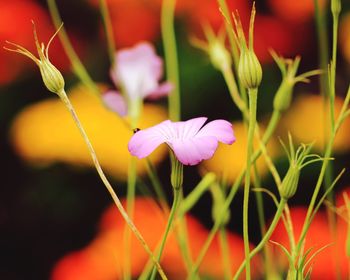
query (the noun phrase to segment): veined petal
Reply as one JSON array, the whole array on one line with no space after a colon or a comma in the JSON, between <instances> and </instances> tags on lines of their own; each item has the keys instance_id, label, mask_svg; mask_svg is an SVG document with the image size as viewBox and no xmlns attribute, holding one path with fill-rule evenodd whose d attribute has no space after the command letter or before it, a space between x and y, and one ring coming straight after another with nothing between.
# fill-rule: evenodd
<instances>
[{"instance_id":1,"label":"veined petal","mask_svg":"<svg viewBox=\"0 0 350 280\"><path fill-rule=\"evenodd\" d=\"M214 120L205 125L197 134L196 137L211 136L216 138L217 140L226 144L232 144L236 140L234 135L233 133L232 124L229 122L225 120Z\"/></svg>"},{"instance_id":2,"label":"veined petal","mask_svg":"<svg viewBox=\"0 0 350 280\"><path fill-rule=\"evenodd\" d=\"M178 160L185 165L193 165L197 164L203 160L211 158L218 146L218 141L229 144L232 144L235 140L232 129L232 125L228 122L223 120L219 120L211 122L203 127L203 125L207 119L206 117L201 117L180 122L172 122L169 120L163 122L153 127L137 132L131 139L129 143L129 150L131 154L141 158L148 156L156 147L162 143L166 142L174 152Z\"/></svg>"},{"instance_id":3,"label":"veined petal","mask_svg":"<svg viewBox=\"0 0 350 280\"><path fill-rule=\"evenodd\" d=\"M133 156L137 156L138 158L142 158L146 157L150 154L161 144L167 141L168 139L173 137L173 133L169 125L170 121L168 120L155 126L136 132L129 141L128 146L129 151Z\"/></svg>"},{"instance_id":4,"label":"veined petal","mask_svg":"<svg viewBox=\"0 0 350 280\"><path fill-rule=\"evenodd\" d=\"M191 119L187 121L174 123L174 125L177 125L179 138L183 139L187 139L195 136L202 127L205 122L206 122L207 118L205 117L199 117L197 118Z\"/></svg>"},{"instance_id":5,"label":"veined petal","mask_svg":"<svg viewBox=\"0 0 350 280\"><path fill-rule=\"evenodd\" d=\"M198 137L186 139L184 140L178 139L168 142L169 145L173 150L178 160L185 165L195 165L204 160L211 158L218 146L218 142L216 138L211 136L205 136L203 137Z\"/></svg>"},{"instance_id":6,"label":"veined petal","mask_svg":"<svg viewBox=\"0 0 350 280\"><path fill-rule=\"evenodd\" d=\"M104 103L108 108L117 113L121 116L125 116L127 113L127 105L123 97L120 93L116 91L110 90L103 94L102 98Z\"/></svg>"}]
</instances>

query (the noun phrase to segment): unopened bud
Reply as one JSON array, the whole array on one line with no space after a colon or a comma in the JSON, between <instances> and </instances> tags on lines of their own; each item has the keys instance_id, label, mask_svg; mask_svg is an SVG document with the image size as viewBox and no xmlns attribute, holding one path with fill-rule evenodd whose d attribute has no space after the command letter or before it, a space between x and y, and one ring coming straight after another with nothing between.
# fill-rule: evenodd
<instances>
[{"instance_id":1,"label":"unopened bud","mask_svg":"<svg viewBox=\"0 0 350 280\"><path fill-rule=\"evenodd\" d=\"M39 67L43 81L45 85L48 90L59 95L64 89L65 83L64 79L62 75L58 69L47 59L40 61Z\"/></svg>"},{"instance_id":2,"label":"unopened bud","mask_svg":"<svg viewBox=\"0 0 350 280\"><path fill-rule=\"evenodd\" d=\"M294 196L297 190L300 175L300 171L298 166L296 165L291 165L288 170L282 182L280 193L281 197L285 199L288 199Z\"/></svg>"},{"instance_id":3,"label":"unopened bud","mask_svg":"<svg viewBox=\"0 0 350 280\"><path fill-rule=\"evenodd\" d=\"M218 69L219 70L230 68L232 63L230 54L226 48L223 42L218 41L220 40L216 40L214 41L209 43L209 53L210 59L214 67Z\"/></svg>"},{"instance_id":4,"label":"unopened bud","mask_svg":"<svg viewBox=\"0 0 350 280\"><path fill-rule=\"evenodd\" d=\"M274 110L281 112L283 112L287 110L290 106L292 98L292 94L294 86L294 82L287 79L284 79L281 84L277 91L273 101L273 106Z\"/></svg>"},{"instance_id":5,"label":"unopened bud","mask_svg":"<svg viewBox=\"0 0 350 280\"><path fill-rule=\"evenodd\" d=\"M245 88L252 89L258 88L261 82L262 78L262 69L259 61L257 57L252 49L249 49L245 48L247 49L242 49L241 52L238 67L238 75L241 82Z\"/></svg>"},{"instance_id":6,"label":"unopened bud","mask_svg":"<svg viewBox=\"0 0 350 280\"><path fill-rule=\"evenodd\" d=\"M289 142L289 151L285 144L281 141L282 145L286 152L289 160L289 168L285 176L282 181L282 183L279 189L280 195L282 198L287 200L294 196L297 190L299 181L300 173L303 168L309 164L325 160L317 154L309 154L312 147L312 144L307 145L303 144L300 145L297 150L295 150L291 134L288 134Z\"/></svg>"},{"instance_id":7,"label":"unopened bud","mask_svg":"<svg viewBox=\"0 0 350 280\"><path fill-rule=\"evenodd\" d=\"M37 57L25 48L17 44L7 41L8 44L16 48L12 48L4 47L4 48L9 51L15 52L28 57L37 64L40 70L43 81L48 90L59 95L61 97L65 98L64 87L65 83L62 75L58 69L50 62L48 52L50 45L52 41L59 31L62 25L60 27L51 38L48 43L46 48L42 42L40 45L38 38L34 22L33 22L33 29L34 39L38 54L38 57Z\"/></svg>"},{"instance_id":8,"label":"unopened bud","mask_svg":"<svg viewBox=\"0 0 350 280\"><path fill-rule=\"evenodd\" d=\"M340 14L341 10L341 0L331 0L331 10L332 14L338 16Z\"/></svg>"}]
</instances>

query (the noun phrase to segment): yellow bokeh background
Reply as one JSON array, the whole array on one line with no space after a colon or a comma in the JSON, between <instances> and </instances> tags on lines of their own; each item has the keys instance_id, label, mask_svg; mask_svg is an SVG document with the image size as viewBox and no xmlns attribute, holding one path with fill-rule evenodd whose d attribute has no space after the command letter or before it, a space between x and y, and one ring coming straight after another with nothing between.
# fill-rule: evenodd
<instances>
[{"instance_id":1,"label":"yellow bokeh background","mask_svg":"<svg viewBox=\"0 0 350 280\"><path fill-rule=\"evenodd\" d=\"M233 122L233 127L236 140L232 145L219 144L219 147L212 158L203 162L200 166L201 173L214 172L218 176L231 185L246 166L247 148L247 129L242 122ZM268 154L271 158L275 158L278 154L279 148L276 141L272 139L267 147ZM260 175L264 176L267 172L268 168L262 156L257 161L257 168ZM254 140L254 150L259 149L259 144L257 140ZM260 135L263 135L263 127L260 127Z\"/></svg>"},{"instance_id":2,"label":"yellow bokeh background","mask_svg":"<svg viewBox=\"0 0 350 280\"><path fill-rule=\"evenodd\" d=\"M17 115L13 122L11 130L11 140L16 151L23 159L40 164L49 164L55 162L61 162L81 166L92 166L92 161L85 143L71 116L59 98L51 98L26 107ZM129 161L131 157L127 148L128 142L132 135L132 129L127 126L128 120L122 119L103 105L100 100L91 94L86 87L79 85L67 93L85 129L96 152L98 158L104 170L119 179L126 180ZM159 123L167 118L167 113L161 106L145 104L140 119L139 128L145 128ZM164 145L151 154L150 159L154 164L158 164L166 155L166 149ZM137 170L139 175L145 174L146 169L143 160L138 160Z\"/></svg>"},{"instance_id":3,"label":"yellow bokeh background","mask_svg":"<svg viewBox=\"0 0 350 280\"><path fill-rule=\"evenodd\" d=\"M324 107L323 97L319 95L304 94L297 97L290 108L282 118L279 127L278 135L284 138L289 131L296 143L300 142L306 144L314 142L314 149L318 151L322 151L327 140L327 135L329 132L329 117L326 113L329 107ZM337 133L333 147L333 152L344 152L350 149L350 145L349 137L350 133L350 119L347 118ZM335 116L337 117L343 104L343 100L339 97L335 97Z\"/></svg>"}]
</instances>

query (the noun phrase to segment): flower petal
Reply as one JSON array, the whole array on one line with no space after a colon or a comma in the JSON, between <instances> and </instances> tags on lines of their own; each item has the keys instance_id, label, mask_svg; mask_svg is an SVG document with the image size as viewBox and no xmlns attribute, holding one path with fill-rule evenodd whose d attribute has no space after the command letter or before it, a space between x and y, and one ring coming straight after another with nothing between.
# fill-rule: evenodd
<instances>
[{"instance_id":1,"label":"flower petal","mask_svg":"<svg viewBox=\"0 0 350 280\"><path fill-rule=\"evenodd\" d=\"M231 123L225 120L215 120L211 122L210 122L203 127L197 134L197 137L210 136L215 137L217 140L226 144L232 144L236 140L233 132L232 125Z\"/></svg>"},{"instance_id":2,"label":"flower petal","mask_svg":"<svg viewBox=\"0 0 350 280\"><path fill-rule=\"evenodd\" d=\"M198 132L206 121L208 119L205 117L200 117L192 119L182 122L177 122L173 123L173 125L176 129L178 138L183 140L194 137Z\"/></svg>"},{"instance_id":3,"label":"flower petal","mask_svg":"<svg viewBox=\"0 0 350 280\"><path fill-rule=\"evenodd\" d=\"M168 138L172 137L173 133L169 125L170 121L168 120L155 126L136 132L129 141L128 146L129 151L133 156L137 156L138 158L142 158L146 157L150 154L161 144L165 142Z\"/></svg>"},{"instance_id":4,"label":"flower petal","mask_svg":"<svg viewBox=\"0 0 350 280\"><path fill-rule=\"evenodd\" d=\"M133 100L139 98L143 98L154 91L159 87L158 82L163 74L163 63L161 58L156 53L154 48L150 43L142 42L131 48L119 50L115 55L116 62L115 66L111 70L110 74L112 79L116 85L121 87L125 90L125 94L127 94L129 99Z\"/></svg>"},{"instance_id":5,"label":"flower petal","mask_svg":"<svg viewBox=\"0 0 350 280\"><path fill-rule=\"evenodd\" d=\"M204 160L211 158L218 146L218 142L216 138L211 136L205 136L203 137L198 137L186 139L185 140L177 139L168 142L169 145L173 150L178 160L185 165L195 165Z\"/></svg>"},{"instance_id":6,"label":"flower petal","mask_svg":"<svg viewBox=\"0 0 350 280\"><path fill-rule=\"evenodd\" d=\"M169 95L170 91L172 91L174 87L172 83L168 82L163 82L165 83L160 84L158 88L157 88L153 91L147 94L147 99L153 100L158 99L165 96Z\"/></svg>"},{"instance_id":7,"label":"flower petal","mask_svg":"<svg viewBox=\"0 0 350 280\"><path fill-rule=\"evenodd\" d=\"M127 115L127 105L123 97L120 93L116 91L110 90L103 94L102 98L104 103L108 108L117 113L121 116L123 116Z\"/></svg>"}]
</instances>

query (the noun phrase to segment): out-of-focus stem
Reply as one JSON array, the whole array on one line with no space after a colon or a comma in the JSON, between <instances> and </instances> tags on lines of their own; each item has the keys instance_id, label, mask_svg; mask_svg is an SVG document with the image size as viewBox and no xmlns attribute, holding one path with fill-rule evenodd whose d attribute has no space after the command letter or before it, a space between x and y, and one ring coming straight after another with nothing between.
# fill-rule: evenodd
<instances>
[{"instance_id":1,"label":"out-of-focus stem","mask_svg":"<svg viewBox=\"0 0 350 280\"><path fill-rule=\"evenodd\" d=\"M192 270L188 278L189 279L194 279L201 263L205 255L208 250L210 245L219 229L223 219L216 219L214 224L205 242L202 247L200 252L192 268ZM234 197L240 186L246 171L247 170L243 169L233 184L229 193L222 208L222 213L221 217L224 217L224 213L226 212L230 205ZM274 111L272 115L266 130L262 138L262 144L266 145L270 139L280 119L281 115L280 111ZM252 164L258 159L262 152L261 148L254 152L252 159Z\"/></svg>"},{"instance_id":2,"label":"out-of-focus stem","mask_svg":"<svg viewBox=\"0 0 350 280\"><path fill-rule=\"evenodd\" d=\"M162 240L158 254L157 259L157 260L159 263L161 258L166 242L167 238L174 220L175 215L178 205L180 201L180 193L181 189L179 188L173 188L174 192L174 196L173 203L168 219L168 221L165 232L163 236ZM153 280L155 279L157 269L154 266L150 279Z\"/></svg>"},{"instance_id":3,"label":"out-of-focus stem","mask_svg":"<svg viewBox=\"0 0 350 280\"><path fill-rule=\"evenodd\" d=\"M101 0L99 1L100 5L100 9L104 26L106 34L108 49L108 53L110 61L112 67L114 67L115 63L115 58L114 60L115 54L115 49L116 51L115 42L113 36L113 30L110 16L108 8L106 2L106 0Z\"/></svg>"},{"instance_id":4,"label":"out-of-focus stem","mask_svg":"<svg viewBox=\"0 0 350 280\"><path fill-rule=\"evenodd\" d=\"M324 73L327 73L328 61L328 43L327 36L328 38L326 23L326 16L324 12L320 10L319 3L318 5L319 0L314 0L315 14L315 18L318 38L319 54L320 67ZM326 98L329 96L328 84L328 80L327 75L321 75L320 78L320 86L322 95Z\"/></svg>"},{"instance_id":5,"label":"out-of-focus stem","mask_svg":"<svg viewBox=\"0 0 350 280\"><path fill-rule=\"evenodd\" d=\"M230 254L227 240L227 236L225 228L222 226L221 225L219 232L219 237L221 252L222 257L223 261L224 279L226 280L231 279L231 271L230 262L231 264L230 258Z\"/></svg>"},{"instance_id":6,"label":"out-of-focus stem","mask_svg":"<svg viewBox=\"0 0 350 280\"><path fill-rule=\"evenodd\" d=\"M109 182L103 171L101 167L94 149L80 121L72 105L65 92L64 91L59 94L61 99L70 113L82 136L86 144L89 151L95 167L99 175L107 190L111 196L115 204L123 218L132 231L140 242L141 244L152 260L160 275L162 279L167 279L165 274L159 263L153 254L143 237L129 217L113 188Z\"/></svg>"},{"instance_id":7,"label":"out-of-focus stem","mask_svg":"<svg viewBox=\"0 0 350 280\"><path fill-rule=\"evenodd\" d=\"M69 58L74 72L85 85L90 88L92 93L94 93L98 98L100 95L100 91L86 70L75 51L69 39L64 27L62 27L58 35L61 41L66 54ZM58 30L62 22L55 0L47 0L49 10L55 26Z\"/></svg>"},{"instance_id":8,"label":"out-of-focus stem","mask_svg":"<svg viewBox=\"0 0 350 280\"><path fill-rule=\"evenodd\" d=\"M174 27L174 12L175 8L176 0L163 0L161 12L161 25L163 44L165 56L166 69L167 75L167 79L174 84L174 88L169 97L169 116L172 121L179 121L181 118L180 91L179 71L177 51L176 39Z\"/></svg>"},{"instance_id":9,"label":"out-of-focus stem","mask_svg":"<svg viewBox=\"0 0 350 280\"><path fill-rule=\"evenodd\" d=\"M263 238L259 243L250 253L248 257L248 260L249 260L257 254L264 246L272 234L283 212L286 202L286 200L282 198L278 206L278 208L274 217L273 221L272 221L270 226ZM235 275L232 279L236 280L238 279L243 270L246 265L245 263L247 260L245 260L240 266Z\"/></svg>"}]
</instances>

